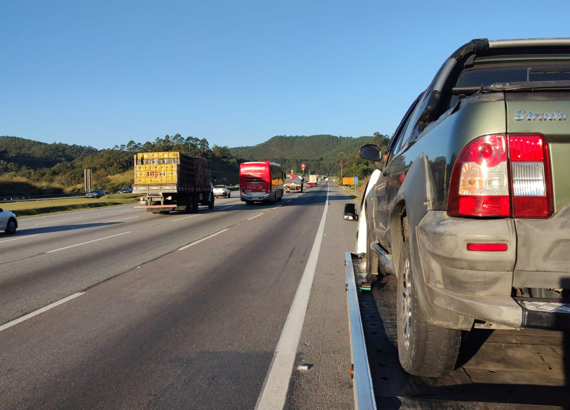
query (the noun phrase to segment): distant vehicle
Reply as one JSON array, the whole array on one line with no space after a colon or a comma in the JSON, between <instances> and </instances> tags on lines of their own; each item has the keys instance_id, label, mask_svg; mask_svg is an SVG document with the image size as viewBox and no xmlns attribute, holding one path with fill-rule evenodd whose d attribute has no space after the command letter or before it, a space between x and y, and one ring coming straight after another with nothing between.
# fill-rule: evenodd
<instances>
[{"instance_id":1,"label":"distant vehicle","mask_svg":"<svg viewBox=\"0 0 570 410\"><path fill-rule=\"evenodd\" d=\"M231 196L231 192L227 186L225 185L215 185L213 190L215 198L216 197L220 197L222 196L228 198Z\"/></svg>"},{"instance_id":2,"label":"distant vehicle","mask_svg":"<svg viewBox=\"0 0 570 410\"><path fill-rule=\"evenodd\" d=\"M132 191L133 191L131 187L124 187L126 188L122 188L118 190L119 195L120 194L125 193L132 193Z\"/></svg>"},{"instance_id":3,"label":"distant vehicle","mask_svg":"<svg viewBox=\"0 0 570 410\"><path fill-rule=\"evenodd\" d=\"M318 182L318 176L316 174L313 174L309 175L309 182L312 183L317 184Z\"/></svg>"},{"instance_id":4,"label":"distant vehicle","mask_svg":"<svg viewBox=\"0 0 570 410\"><path fill-rule=\"evenodd\" d=\"M16 215L10 211L4 210L0 207L0 230L4 230L6 234L14 234L18 227L18 223Z\"/></svg>"},{"instance_id":5,"label":"distant vehicle","mask_svg":"<svg viewBox=\"0 0 570 410\"><path fill-rule=\"evenodd\" d=\"M313 187L313 183L310 183L310 182L306 184L307 189L308 188L312 188Z\"/></svg>"},{"instance_id":6,"label":"distant vehicle","mask_svg":"<svg viewBox=\"0 0 570 410\"><path fill-rule=\"evenodd\" d=\"M206 159L192 156L181 152L173 151L171 152L143 152L135 154L134 158L135 168L135 178L133 188L134 193L146 195L135 208L144 209L153 213L166 213L175 210L191 213L197 213L200 204L207 205L209 209L213 209L214 201L213 186L210 181L210 170Z\"/></svg>"},{"instance_id":7,"label":"distant vehicle","mask_svg":"<svg viewBox=\"0 0 570 410\"><path fill-rule=\"evenodd\" d=\"M280 164L269 161L259 161L257 162L246 162L241 164L239 173L240 183L240 199L249 205L255 202L266 202L273 203L277 201L281 201L284 193L284 184L285 175Z\"/></svg>"},{"instance_id":8,"label":"distant vehicle","mask_svg":"<svg viewBox=\"0 0 570 410\"><path fill-rule=\"evenodd\" d=\"M290 174L288 179L285 180L284 184L284 188L286 193L297 192L303 192L303 179L298 177L294 174Z\"/></svg>"},{"instance_id":9,"label":"distant vehicle","mask_svg":"<svg viewBox=\"0 0 570 410\"><path fill-rule=\"evenodd\" d=\"M356 205L353 203L346 203L344 209L344 214L343 216L344 220L356 221L358 220L358 216L356 210Z\"/></svg>"},{"instance_id":10,"label":"distant vehicle","mask_svg":"<svg viewBox=\"0 0 570 410\"><path fill-rule=\"evenodd\" d=\"M93 190L89 192L86 195L87 198L99 198L107 194L105 192L104 190Z\"/></svg>"}]
</instances>

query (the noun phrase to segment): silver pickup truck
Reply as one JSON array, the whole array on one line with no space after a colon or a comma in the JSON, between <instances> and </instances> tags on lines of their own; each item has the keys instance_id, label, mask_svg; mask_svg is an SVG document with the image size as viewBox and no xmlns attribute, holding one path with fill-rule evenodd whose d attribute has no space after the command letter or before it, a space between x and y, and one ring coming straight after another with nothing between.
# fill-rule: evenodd
<instances>
[{"instance_id":1,"label":"silver pickup truck","mask_svg":"<svg viewBox=\"0 0 570 410\"><path fill-rule=\"evenodd\" d=\"M395 133L386 153L372 144L361 147L361 157L375 162L379 176L368 188L358 236L366 236L366 257L368 278L371 284L378 275L396 275L398 279L397 304L397 326L399 359L404 369L411 374L436 377L451 372L457 360L462 331L477 329L517 329L525 327L570 330L570 119L570 39L540 39L493 41L479 39L462 46L446 60L432 82L412 104Z\"/></svg>"}]
</instances>

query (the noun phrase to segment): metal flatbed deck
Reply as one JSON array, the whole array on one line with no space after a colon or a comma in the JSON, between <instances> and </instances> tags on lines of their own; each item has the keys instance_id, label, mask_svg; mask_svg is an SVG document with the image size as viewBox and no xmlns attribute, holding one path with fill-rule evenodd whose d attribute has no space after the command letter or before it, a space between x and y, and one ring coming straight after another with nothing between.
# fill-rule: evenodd
<instances>
[{"instance_id":1,"label":"metal flatbed deck","mask_svg":"<svg viewBox=\"0 0 570 410\"><path fill-rule=\"evenodd\" d=\"M464 334L457 368L450 375L439 378L426 378L408 375L401 367L398 360L396 326L396 277L386 276L374 284L371 292L358 291L358 300L376 408L384 410L401 409L570 409L570 332L528 329L520 330L475 330ZM347 252L347 276L352 268L356 286L365 280L365 260ZM371 409L375 407L360 406L356 403L356 409ZM357 374L356 379L365 377ZM355 366L355 372L362 370Z\"/></svg>"}]
</instances>

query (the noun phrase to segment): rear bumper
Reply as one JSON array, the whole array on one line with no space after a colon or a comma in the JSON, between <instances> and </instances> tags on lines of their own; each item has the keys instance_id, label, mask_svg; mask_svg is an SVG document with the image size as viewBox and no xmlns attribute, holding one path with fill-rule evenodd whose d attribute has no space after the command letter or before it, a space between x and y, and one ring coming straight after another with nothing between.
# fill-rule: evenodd
<instances>
[{"instance_id":1,"label":"rear bumper","mask_svg":"<svg viewBox=\"0 0 570 410\"><path fill-rule=\"evenodd\" d=\"M251 194L240 194L240 197L241 201L253 201L251 202L259 201L263 201L269 198L270 195L268 194L257 195Z\"/></svg>"},{"instance_id":2,"label":"rear bumper","mask_svg":"<svg viewBox=\"0 0 570 410\"><path fill-rule=\"evenodd\" d=\"M172 210L177 208L177 205L175 204L171 204L167 205L140 205L134 206L134 208L139 209L160 209L164 210L168 209Z\"/></svg>"},{"instance_id":3,"label":"rear bumper","mask_svg":"<svg viewBox=\"0 0 570 410\"><path fill-rule=\"evenodd\" d=\"M537 309L535 303L538 299L516 299L512 297L517 257L517 239L514 221L510 219L469 219L448 217L445 212L433 212L428 212L416 228L419 263L423 279L418 282L424 286L420 291L428 305L427 321L440 326L467 329L477 320L503 327L519 328L524 327L537 327L551 329L570 329L570 306L556 300L548 300L553 311ZM467 243L487 244L492 243L507 244L507 250L502 252L467 251Z\"/></svg>"}]
</instances>

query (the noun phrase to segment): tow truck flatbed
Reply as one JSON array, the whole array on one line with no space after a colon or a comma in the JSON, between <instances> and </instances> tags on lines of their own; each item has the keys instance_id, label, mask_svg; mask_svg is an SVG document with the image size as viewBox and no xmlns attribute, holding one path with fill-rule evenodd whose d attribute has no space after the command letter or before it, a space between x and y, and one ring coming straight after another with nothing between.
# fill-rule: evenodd
<instances>
[{"instance_id":1,"label":"tow truck flatbed","mask_svg":"<svg viewBox=\"0 0 570 410\"><path fill-rule=\"evenodd\" d=\"M398 358L396 326L396 281L394 276L386 276L378 280L369 292L361 290L360 284L366 285L365 272L365 260L357 255L346 252L347 282L354 280L367 355L366 359L354 357L354 344L357 339L352 329L351 342L353 350L353 363L368 362L375 407L370 405L370 401L359 399L363 392L355 391L355 409L362 409L502 409L570 409L570 332L550 331L536 329L506 330L476 329L464 334L457 367L450 375L438 378L419 377L410 375L401 368ZM354 381L366 379L366 370L354 365ZM358 390L356 381L353 386Z\"/></svg>"}]
</instances>

